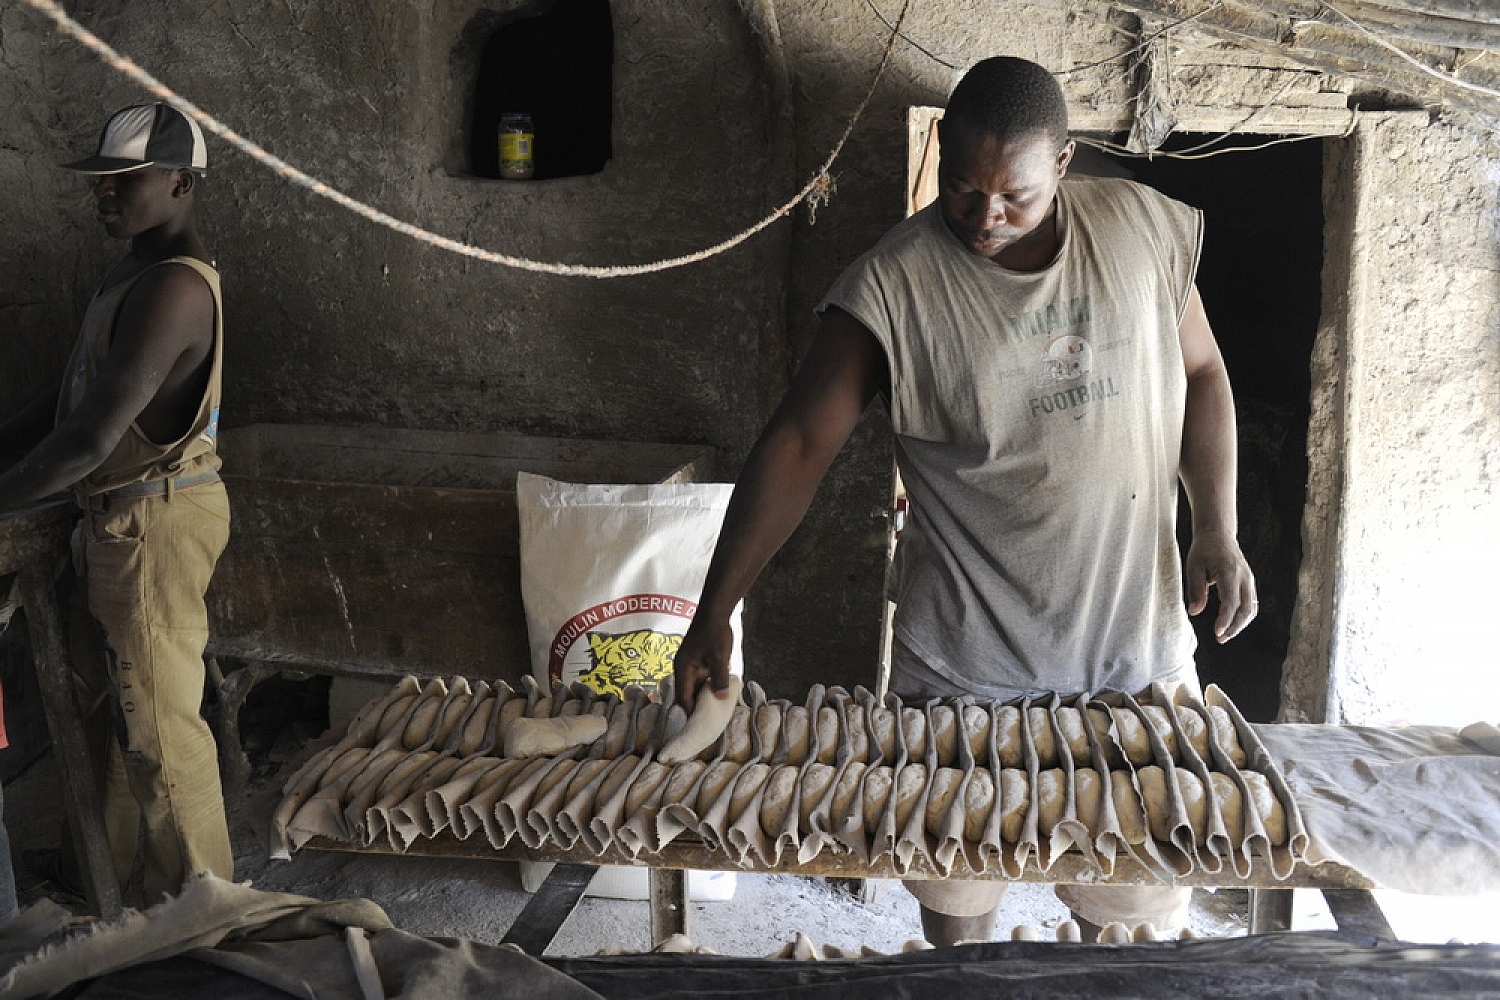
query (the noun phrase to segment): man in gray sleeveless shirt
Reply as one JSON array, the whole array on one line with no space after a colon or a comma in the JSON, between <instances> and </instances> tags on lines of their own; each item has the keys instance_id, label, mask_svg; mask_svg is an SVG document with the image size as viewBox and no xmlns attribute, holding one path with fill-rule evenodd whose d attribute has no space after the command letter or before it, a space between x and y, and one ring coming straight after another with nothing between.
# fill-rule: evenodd
<instances>
[{"instance_id":1,"label":"man in gray sleeveless shirt","mask_svg":"<svg viewBox=\"0 0 1500 1000\"><path fill-rule=\"evenodd\" d=\"M1216 639L1228 642L1256 615L1255 581L1235 538L1236 439L1230 383L1193 281L1203 234L1200 213L1142 186L1119 180L1064 180L1073 152L1062 89L1045 68L1004 56L979 63L959 82L940 125L939 201L898 225L839 277L819 308L823 325L793 385L749 457L730 506L694 622L675 659L676 690L690 710L703 680L724 691L732 642L728 615L805 513L820 480L874 397L888 400L899 468L913 508L896 555L891 690L908 700L964 695L1005 700L1050 692L1140 691L1155 683L1196 685L1190 615L1206 608L1210 586L1219 592ZM1088 933L1110 920L1171 930L1186 922L1187 889L1059 886L1058 893ZM907 882L921 904L924 929L934 945L990 937L1004 882ZM1179 480L1191 504L1193 537L1184 565L1174 537Z\"/></svg>"}]
</instances>

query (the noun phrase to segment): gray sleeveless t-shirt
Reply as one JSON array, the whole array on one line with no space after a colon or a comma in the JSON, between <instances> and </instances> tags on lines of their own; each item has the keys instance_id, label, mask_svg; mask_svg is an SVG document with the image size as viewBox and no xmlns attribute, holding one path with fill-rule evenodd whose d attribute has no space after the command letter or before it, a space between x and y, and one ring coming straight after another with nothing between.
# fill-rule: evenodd
<instances>
[{"instance_id":1,"label":"gray sleeveless t-shirt","mask_svg":"<svg viewBox=\"0 0 1500 1000\"><path fill-rule=\"evenodd\" d=\"M892 578L895 635L935 676L933 685L998 699L1052 691L1142 690L1153 681L1191 671L1195 641L1184 607L1175 525L1185 381L1177 326L1188 301L1201 245L1201 213L1135 183L1113 179L1065 179L1056 196L1061 247L1055 260L1039 273L1011 272L968 252L948 230L935 204L901 223L840 277L818 308L842 308L874 333L889 361L896 458L913 510L898 544Z\"/></svg>"}]
</instances>

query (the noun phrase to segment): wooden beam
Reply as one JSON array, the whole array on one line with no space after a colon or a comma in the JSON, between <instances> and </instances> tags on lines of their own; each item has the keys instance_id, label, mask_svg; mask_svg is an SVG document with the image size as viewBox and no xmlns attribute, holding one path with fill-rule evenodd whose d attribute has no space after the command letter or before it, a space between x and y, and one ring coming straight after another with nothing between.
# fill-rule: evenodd
<instances>
[{"instance_id":1,"label":"wooden beam","mask_svg":"<svg viewBox=\"0 0 1500 1000\"><path fill-rule=\"evenodd\" d=\"M1294 866L1285 877L1278 877L1267 858L1255 858L1244 876L1227 869L1216 873L1198 869L1183 875L1167 876L1124 855L1117 857L1108 877L1082 853L1068 852L1055 858L1048 869L1040 868L1033 854L1014 879L996 868L972 869L960 854L947 874L939 871L918 854L905 870L898 870L889 854L870 862L846 852L824 851L803 864L790 855L773 864L758 863L753 857L740 864L722 847L716 849L698 841L679 837L655 853L632 855L613 843L597 856L580 844L565 850L554 845L530 848L516 839L497 851L480 836L461 841L448 830L435 837L419 839L401 853L382 842L358 845L317 837L304 846L309 849L368 854L392 854L496 860L625 865L655 869L773 872L807 876L858 878L935 879L943 878L1001 880L1054 884L1163 885L1252 888L1375 888L1372 882L1354 870L1334 863Z\"/></svg>"},{"instance_id":2,"label":"wooden beam","mask_svg":"<svg viewBox=\"0 0 1500 1000\"><path fill-rule=\"evenodd\" d=\"M1404 39L1427 45L1486 51L1500 51L1500 21L1489 23L1395 10L1384 5L1356 0L1339 0L1336 8L1379 35L1394 36L1387 39L1394 42ZM1317 4L1322 11L1317 19L1338 26L1342 21Z\"/></svg>"},{"instance_id":3,"label":"wooden beam","mask_svg":"<svg viewBox=\"0 0 1500 1000\"><path fill-rule=\"evenodd\" d=\"M1431 15L1500 25L1500 8L1491 0L1379 0L1380 6L1421 15Z\"/></svg>"},{"instance_id":4,"label":"wooden beam","mask_svg":"<svg viewBox=\"0 0 1500 1000\"><path fill-rule=\"evenodd\" d=\"M1497 99L1421 71L1346 24L1283 17L1249 5L1227 1L1208 7L1200 0L1120 0L1114 5L1141 14L1149 14L1174 20L1192 17L1193 26L1249 47L1260 49L1320 71L1338 73L1385 89L1435 103L1443 103L1491 118L1496 114ZM1500 84L1500 73L1471 68L1469 84L1493 89ZM1414 58L1433 57L1433 53L1419 50L1407 53ZM1448 50L1445 58L1452 59L1458 51ZM1433 72L1445 72L1434 65Z\"/></svg>"}]
</instances>

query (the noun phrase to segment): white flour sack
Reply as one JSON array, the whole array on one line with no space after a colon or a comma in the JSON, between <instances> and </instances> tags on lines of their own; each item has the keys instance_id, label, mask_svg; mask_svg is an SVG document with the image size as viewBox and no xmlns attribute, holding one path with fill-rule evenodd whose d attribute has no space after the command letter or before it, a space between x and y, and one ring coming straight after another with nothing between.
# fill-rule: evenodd
<instances>
[{"instance_id":1,"label":"white flour sack","mask_svg":"<svg viewBox=\"0 0 1500 1000\"><path fill-rule=\"evenodd\" d=\"M732 484L588 485L564 483L539 475L520 473L517 480L522 588L534 677L541 683L581 681L602 694L618 694L629 684L651 687L671 675L675 654L693 617L732 490ZM731 671L742 673L740 606L731 617L735 636Z\"/></svg>"}]
</instances>

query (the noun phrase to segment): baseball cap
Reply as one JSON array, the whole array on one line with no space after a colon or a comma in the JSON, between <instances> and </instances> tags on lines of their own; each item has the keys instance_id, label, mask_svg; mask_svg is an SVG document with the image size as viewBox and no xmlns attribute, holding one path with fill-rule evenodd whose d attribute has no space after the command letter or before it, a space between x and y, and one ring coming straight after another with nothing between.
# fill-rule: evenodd
<instances>
[{"instance_id":1,"label":"baseball cap","mask_svg":"<svg viewBox=\"0 0 1500 1000\"><path fill-rule=\"evenodd\" d=\"M196 123L176 109L164 103L158 102L127 107L112 115L101 134L96 155L61 165L66 169L93 174L121 173L150 165L187 168L200 171L206 169L206 146L202 132Z\"/></svg>"}]
</instances>

